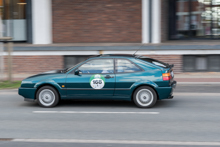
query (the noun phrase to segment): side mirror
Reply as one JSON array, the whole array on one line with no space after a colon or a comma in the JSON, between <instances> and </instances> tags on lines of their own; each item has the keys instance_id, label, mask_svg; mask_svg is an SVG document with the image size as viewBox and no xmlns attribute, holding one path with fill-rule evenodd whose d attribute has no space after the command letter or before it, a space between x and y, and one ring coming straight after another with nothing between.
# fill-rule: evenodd
<instances>
[{"instance_id":1,"label":"side mirror","mask_svg":"<svg viewBox=\"0 0 220 147\"><path fill-rule=\"evenodd\" d=\"M76 70L75 73L75 75L81 75L83 73L79 70Z\"/></svg>"}]
</instances>

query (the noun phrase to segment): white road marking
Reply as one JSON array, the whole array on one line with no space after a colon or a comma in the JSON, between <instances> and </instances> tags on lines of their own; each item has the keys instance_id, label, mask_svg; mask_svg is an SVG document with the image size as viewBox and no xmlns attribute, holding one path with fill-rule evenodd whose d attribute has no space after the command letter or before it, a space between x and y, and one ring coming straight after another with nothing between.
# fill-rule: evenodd
<instances>
[{"instance_id":1,"label":"white road marking","mask_svg":"<svg viewBox=\"0 0 220 147\"><path fill-rule=\"evenodd\" d=\"M49 114L54 113L59 113L74 114L159 114L159 112L108 112L102 111L104 112L98 111L33 111L33 113L43 113L47 114L51 113Z\"/></svg>"},{"instance_id":2,"label":"white road marking","mask_svg":"<svg viewBox=\"0 0 220 147\"><path fill-rule=\"evenodd\" d=\"M107 144L105 143L120 144L142 144L159 145L186 145L190 146L194 145L201 146L220 146L220 142L192 142L174 141L149 141L127 140L87 140L69 139L14 139L11 141L16 142L32 142L55 143L100 143Z\"/></svg>"}]
</instances>

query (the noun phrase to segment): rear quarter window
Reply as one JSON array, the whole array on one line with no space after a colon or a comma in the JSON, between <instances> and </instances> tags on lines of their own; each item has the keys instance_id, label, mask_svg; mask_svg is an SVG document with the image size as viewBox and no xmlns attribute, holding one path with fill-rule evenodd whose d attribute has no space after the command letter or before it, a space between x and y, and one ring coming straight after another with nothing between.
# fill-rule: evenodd
<instances>
[{"instance_id":1,"label":"rear quarter window","mask_svg":"<svg viewBox=\"0 0 220 147\"><path fill-rule=\"evenodd\" d=\"M169 64L163 62L155 59L149 58L139 58L139 59L153 64L164 68L168 68Z\"/></svg>"},{"instance_id":2,"label":"rear quarter window","mask_svg":"<svg viewBox=\"0 0 220 147\"><path fill-rule=\"evenodd\" d=\"M128 60L124 59L116 59L116 72L119 73L126 73L141 72L142 70L142 69L132 62Z\"/></svg>"}]
</instances>

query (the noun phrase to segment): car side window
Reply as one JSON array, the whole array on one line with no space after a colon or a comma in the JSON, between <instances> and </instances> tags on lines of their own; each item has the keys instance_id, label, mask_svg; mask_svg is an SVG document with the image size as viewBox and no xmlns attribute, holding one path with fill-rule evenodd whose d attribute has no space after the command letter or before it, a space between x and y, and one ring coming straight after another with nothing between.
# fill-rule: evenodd
<instances>
[{"instance_id":1,"label":"car side window","mask_svg":"<svg viewBox=\"0 0 220 147\"><path fill-rule=\"evenodd\" d=\"M78 68L78 70L79 70L84 74L88 74L92 73L90 74L97 73L114 73L114 63L113 61L115 60L111 59L99 59L95 60L92 60L87 62Z\"/></svg>"},{"instance_id":2,"label":"car side window","mask_svg":"<svg viewBox=\"0 0 220 147\"><path fill-rule=\"evenodd\" d=\"M137 66L133 63L127 60L123 59L117 59L116 62L116 72L119 73L126 73L139 72L143 70Z\"/></svg>"}]
</instances>

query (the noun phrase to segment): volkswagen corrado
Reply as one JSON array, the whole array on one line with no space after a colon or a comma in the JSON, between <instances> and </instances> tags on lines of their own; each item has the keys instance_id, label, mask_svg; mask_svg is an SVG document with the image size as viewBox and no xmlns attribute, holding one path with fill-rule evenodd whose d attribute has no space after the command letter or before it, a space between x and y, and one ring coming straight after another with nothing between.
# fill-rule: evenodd
<instances>
[{"instance_id":1,"label":"volkswagen corrado","mask_svg":"<svg viewBox=\"0 0 220 147\"><path fill-rule=\"evenodd\" d=\"M28 101L37 101L40 106L45 107L53 107L57 105L61 99L101 99L122 100L133 101L138 107L147 108L154 106L157 100L169 99L173 98L173 90L176 85L176 81L174 81L173 66L168 64L145 56L129 55L97 55L99 56L92 57L72 67L62 70L50 71L29 77L23 80L19 89L19 95L23 96Z\"/></svg>"}]
</instances>

